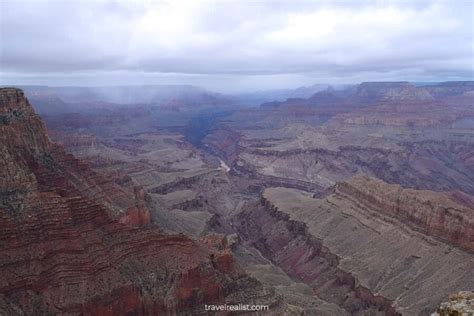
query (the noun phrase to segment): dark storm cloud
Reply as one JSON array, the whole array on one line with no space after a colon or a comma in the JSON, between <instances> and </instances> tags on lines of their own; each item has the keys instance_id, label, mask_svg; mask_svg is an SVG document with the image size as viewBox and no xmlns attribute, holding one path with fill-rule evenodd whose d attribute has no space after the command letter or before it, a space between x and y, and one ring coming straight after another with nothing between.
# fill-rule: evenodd
<instances>
[{"instance_id":1,"label":"dark storm cloud","mask_svg":"<svg viewBox=\"0 0 474 316\"><path fill-rule=\"evenodd\" d=\"M214 81L219 89L226 89L225 85L246 87L246 83L267 80L277 83L293 85L308 82L338 82L364 80L434 80L471 79L473 72L473 5L471 1L232 1L42 1L2 0L1 5L1 83L18 81L58 84L66 82L96 83L102 79L106 82L120 74L126 82L140 77L151 83L172 79L177 82L197 82L201 79L210 87Z\"/></svg>"}]
</instances>

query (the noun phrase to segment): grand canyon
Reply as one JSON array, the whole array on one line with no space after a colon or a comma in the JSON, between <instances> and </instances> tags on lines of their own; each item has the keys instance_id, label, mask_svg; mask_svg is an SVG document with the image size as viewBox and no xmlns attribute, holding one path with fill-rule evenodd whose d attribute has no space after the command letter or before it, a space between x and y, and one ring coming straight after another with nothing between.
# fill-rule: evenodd
<instances>
[{"instance_id":1,"label":"grand canyon","mask_svg":"<svg viewBox=\"0 0 474 316\"><path fill-rule=\"evenodd\" d=\"M97 88L65 88L30 86L0 89L1 169L1 216L0 311L6 315L52 314L142 315L155 314L204 314L204 304L262 304L270 307L260 314L303 315L431 315L451 296L474 289L474 82L447 82L420 86L405 82L367 82L343 88L319 87L313 95L250 106L240 97L218 94L188 86L164 86Z\"/></svg>"},{"instance_id":2,"label":"grand canyon","mask_svg":"<svg viewBox=\"0 0 474 316\"><path fill-rule=\"evenodd\" d=\"M0 316L143 316L153 315L361 316L474 316L474 1L464 0L141 0L0 0Z\"/></svg>"}]
</instances>

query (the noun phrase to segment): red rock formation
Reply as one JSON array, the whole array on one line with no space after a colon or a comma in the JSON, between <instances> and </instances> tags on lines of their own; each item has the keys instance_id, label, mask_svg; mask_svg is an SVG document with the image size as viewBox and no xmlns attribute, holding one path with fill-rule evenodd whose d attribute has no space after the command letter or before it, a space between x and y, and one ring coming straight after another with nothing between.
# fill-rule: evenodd
<instances>
[{"instance_id":1,"label":"red rock formation","mask_svg":"<svg viewBox=\"0 0 474 316\"><path fill-rule=\"evenodd\" d=\"M378 102L382 100L413 101L422 101L433 100L433 98L429 92L423 89L419 89L407 82L364 82L358 85L354 97L363 103L371 103Z\"/></svg>"},{"instance_id":2,"label":"red rock formation","mask_svg":"<svg viewBox=\"0 0 474 316\"><path fill-rule=\"evenodd\" d=\"M379 313L385 315L400 315L391 304L390 300L380 295L376 295L366 288L349 272L345 271L339 267L339 258L323 245L321 241L308 233L304 223L291 220L288 215L281 212L269 201L262 196L260 205L256 205L251 209L238 214L235 220L239 234L243 239L254 246L268 259L281 268L292 277L301 281L311 286L318 297L342 307L352 315L375 315Z\"/></svg>"},{"instance_id":3,"label":"red rock formation","mask_svg":"<svg viewBox=\"0 0 474 316\"><path fill-rule=\"evenodd\" d=\"M450 82L424 87L417 87L407 82L366 82L358 85L354 89L343 92L329 90L320 92L307 99L289 99L284 102L275 102L262 105L262 109L276 122L284 118L289 118L296 120L317 116L334 116L333 121L337 123L360 125L373 125L429 127L450 124L466 116L474 117L474 112L472 108L472 92L474 88L474 82Z\"/></svg>"},{"instance_id":4,"label":"red rock formation","mask_svg":"<svg viewBox=\"0 0 474 316\"><path fill-rule=\"evenodd\" d=\"M423 190L404 189L400 185L388 184L381 180L360 175L353 177L350 181L337 184L334 192L350 199L355 199L359 204L368 205L370 209L376 209L381 213L392 216L425 233L445 240L453 245L474 252L474 208L468 205L472 199L466 194L461 193L453 194ZM463 203L457 202L459 198L463 198Z\"/></svg>"},{"instance_id":5,"label":"red rock formation","mask_svg":"<svg viewBox=\"0 0 474 316\"><path fill-rule=\"evenodd\" d=\"M100 177L92 172L86 164L65 153L60 147L52 144L46 136L42 122L34 112L20 89L0 89L0 290L0 313L35 314L88 314L109 315L126 314L143 315L185 312L202 312L203 304L222 303L228 301L228 297L238 298L239 287L231 284L247 278L233 263L232 257L227 250L218 250L206 243L194 241L183 235L164 235L151 226L137 228L122 223L141 224L149 222L149 216L143 208L144 192L138 188L135 192L135 200L127 205L135 205L118 221L111 218L109 209L104 206L104 191L100 185Z\"/></svg>"},{"instance_id":6,"label":"red rock formation","mask_svg":"<svg viewBox=\"0 0 474 316\"><path fill-rule=\"evenodd\" d=\"M134 187L135 205L129 207L125 213L120 216L119 222L134 226L139 226L146 225L151 223L151 216L150 212L146 206L146 193L143 188Z\"/></svg>"},{"instance_id":7,"label":"red rock formation","mask_svg":"<svg viewBox=\"0 0 474 316\"><path fill-rule=\"evenodd\" d=\"M212 256L212 261L215 267L221 271L228 273L232 272L236 269L236 265L228 244L227 239L225 235L215 234L210 234L205 236L202 240L205 243L216 249L221 250Z\"/></svg>"},{"instance_id":8,"label":"red rock formation","mask_svg":"<svg viewBox=\"0 0 474 316\"><path fill-rule=\"evenodd\" d=\"M224 158L231 166L238 157L239 153L239 144L240 135L237 133L229 129L222 129L224 128L216 130L212 135L207 136L205 140L206 144L210 145L213 150L220 156Z\"/></svg>"}]
</instances>

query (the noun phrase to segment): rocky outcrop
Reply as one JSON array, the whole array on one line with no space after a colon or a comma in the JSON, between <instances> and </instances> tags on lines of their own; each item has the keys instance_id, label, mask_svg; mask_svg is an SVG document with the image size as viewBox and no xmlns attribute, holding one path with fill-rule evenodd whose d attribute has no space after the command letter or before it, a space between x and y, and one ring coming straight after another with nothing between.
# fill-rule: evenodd
<instances>
[{"instance_id":1,"label":"rocky outcrop","mask_svg":"<svg viewBox=\"0 0 474 316\"><path fill-rule=\"evenodd\" d=\"M424 86L423 89L427 91L432 95L436 97L447 97L465 94L467 92L474 91L474 81L453 81L451 82L444 82L434 85Z\"/></svg>"},{"instance_id":2,"label":"rocky outcrop","mask_svg":"<svg viewBox=\"0 0 474 316\"><path fill-rule=\"evenodd\" d=\"M329 195L319 198L308 192L284 188L272 188L264 190L263 197L268 204L296 227L303 227L305 235L318 241L327 251L338 258L338 268L351 274L360 286L368 289L370 293L387 298L395 309L403 315L425 315L433 312L441 300L451 293L474 287L474 280L471 275L474 268L473 254L455 247L447 241L432 236L395 215L389 215L367 197L363 203L358 197L359 192L343 193L337 188ZM267 229L264 223L260 221L261 213L254 219L263 236L257 241L269 244L287 238L281 226L273 225L273 229ZM291 262L293 269L299 269L304 257ZM310 273L315 270L310 266L301 267L301 273ZM370 192L365 182L361 182L358 191ZM382 191L391 191L390 188L384 188L383 183L378 183ZM291 253L284 247L284 253Z\"/></svg>"},{"instance_id":3,"label":"rocky outcrop","mask_svg":"<svg viewBox=\"0 0 474 316\"><path fill-rule=\"evenodd\" d=\"M1 88L0 93L0 127L2 132L0 135L2 141L7 147L22 146L30 151L30 154L41 155L51 148L51 143L44 132L45 128L41 120L29 104L22 91L14 88Z\"/></svg>"},{"instance_id":4,"label":"rocky outcrop","mask_svg":"<svg viewBox=\"0 0 474 316\"><path fill-rule=\"evenodd\" d=\"M150 224L145 208L146 196L143 190L137 188L131 201L126 201L128 195L118 194L108 196L100 176L89 169L88 165L67 154L58 146L49 141L41 121L34 112L21 91L17 89L0 89L0 110L2 121L0 128L0 180L0 297L0 312L8 314L95 314L106 315L129 314L138 315L192 313L203 313L203 304L232 303L246 303L250 294L256 302L263 300L273 306L279 306L276 298L256 281L251 279L235 264L228 248L219 249L211 243L194 241L183 235L166 235ZM119 219L113 219L111 208L119 205L131 205L125 212L119 212ZM115 203L114 196L123 200Z\"/></svg>"},{"instance_id":5,"label":"rocky outcrop","mask_svg":"<svg viewBox=\"0 0 474 316\"><path fill-rule=\"evenodd\" d=\"M358 173L362 173L382 179L389 183L397 183L405 187L441 191L462 191L471 195L474 194L474 184L471 180L473 176L474 150L472 141L443 141L427 140L416 142L401 142L394 146L379 147L373 146L341 145L335 148L320 147L277 149L271 147L247 148L240 154L239 159L234 165L233 172L257 178L264 178L270 180L275 177L279 179L280 184L273 180L274 186L290 187L284 183L299 182L306 182L308 190L317 190L317 188L332 186L337 182L347 179ZM292 187L304 189L301 185Z\"/></svg>"},{"instance_id":6,"label":"rocky outcrop","mask_svg":"<svg viewBox=\"0 0 474 316\"><path fill-rule=\"evenodd\" d=\"M373 103L390 100L405 101L414 101L412 100L420 101L433 100L433 98L429 93L429 92L422 89L419 89L407 82L365 82L358 85L354 97L360 101L366 103Z\"/></svg>"},{"instance_id":7,"label":"rocky outcrop","mask_svg":"<svg viewBox=\"0 0 474 316\"><path fill-rule=\"evenodd\" d=\"M236 161L240 152L239 145L239 141L241 136L236 132L229 129L220 128L215 131L211 134L206 137L205 142L218 156L223 157L230 166Z\"/></svg>"},{"instance_id":8,"label":"rocky outcrop","mask_svg":"<svg viewBox=\"0 0 474 316\"><path fill-rule=\"evenodd\" d=\"M201 175L193 175L195 176L183 177L179 177L174 180L170 182L164 183L152 188L149 190L151 193L164 194L172 192L174 190L181 188L186 188L197 182L200 178Z\"/></svg>"},{"instance_id":9,"label":"rocky outcrop","mask_svg":"<svg viewBox=\"0 0 474 316\"><path fill-rule=\"evenodd\" d=\"M134 187L134 201L135 205L128 207L125 213L120 216L119 222L135 226L141 226L146 225L151 223L151 216L150 212L147 207L146 204L147 195L144 189L139 187Z\"/></svg>"},{"instance_id":10,"label":"rocky outcrop","mask_svg":"<svg viewBox=\"0 0 474 316\"><path fill-rule=\"evenodd\" d=\"M335 193L350 199L355 199L357 203L378 210L383 214L395 217L408 225L425 233L442 239L453 245L474 253L474 208L456 202L447 194L429 191L406 189L396 184L388 184L380 180L360 175L353 177L350 181L337 184L335 188Z\"/></svg>"},{"instance_id":11,"label":"rocky outcrop","mask_svg":"<svg viewBox=\"0 0 474 316\"><path fill-rule=\"evenodd\" d=\"M436 312L431 315L434 316L459 316L470 315L474 314L474 292L465 291L461 291L461 292L454 294L450 296L448 301L441 303L439 307Z\"/></svg>"},{"instance_id":12,"label":"rocky outcrop","mask_svg":"<svg viewBox=\"0 0 474 316\"><path fill-rule=\"evenodd\" d=\"M339 268L339 258L323 245L320 241L309 234L304 223L291 220L287 215L282 212L263 196L261 200L261 205L256 205L252 208L239 214L234 222L242 239L255 247L267 258L282 269L292 277L311 286L318 297L329 302L342 306L350 315L374 315L378 313L386 315L399 315L392 306L390 300L380 295L375 295L367 288L359 284L358 280L350 273Z\"/></svg>"},{"instance_id":13,"label":"rocky outcrop","mask_svg":"<svg viewBox=\"0 0 474 316\"><path fill-rule=\"evenodd\" d=\"M307 99L289 99L284 102L275 102L269 105L262 106L262 111L276 122L286 119L311 122L318 122L317 118L331 118L339 124L374 125L420 127L427 127L451 124L467 116L473 117L472 104L472 94L474 90L472 82L448 82L430 86L418 87L406 82L364 82L351 89L340 91L326 91L320 92Z\"/></svg>"},{"instance_id":14,"label":"rocky outcrop","mask_svg":"<svg viewBox=\"0 0 474 316\"><path fill-rule=\"evenodd\" d=\"M416 87L406 82L394 83L363 83L358 86L354 95L350 96L349 100L353 103L359 103L362 107L353 111L340 114L335 117L334 122L359 125L376 125L418 127L424 128L451 124L462 118L474 116L472 108L472 99L467 93L474 91L474 85L469 82L451 82L425 87Z\"/></svg>"},{"instance_id":15,"label":"rocky outcrop","mask_svg":"<svg viewBox=\"0 0 474 316\"><path fill-rule=\"evenodd\" d=\"M254 167L242 160L238 160L235 164L232 170L232 174L236 175L241 176L249 177L260 181L264 187L276 187L280 186L282 187L293 188L310 191L324 192L325 188L319 184L307 181L303 181L296 179L267 175L260 173Z\"/></svg>"},{"instance_id":16,"label":"rocky outcrop","mask_svg":"<svg viewBox=\"0 0 474 316\"><path fill-rule=\"evenodd\" d=\"M360 125L378 125L408 127L419 127L424 128L451 124L460 119L467 116L474 117L474 112L469 107L461 108L451 108L450 111L446 111L446 105L442 104L437 104L432 101L428 102L414 101L402 101L398 100L395 102L384 102L375 107L368 107L362 108L350 113L344 113L336 116L333 120L338 123Z\"/></svg>"}]
</instances>

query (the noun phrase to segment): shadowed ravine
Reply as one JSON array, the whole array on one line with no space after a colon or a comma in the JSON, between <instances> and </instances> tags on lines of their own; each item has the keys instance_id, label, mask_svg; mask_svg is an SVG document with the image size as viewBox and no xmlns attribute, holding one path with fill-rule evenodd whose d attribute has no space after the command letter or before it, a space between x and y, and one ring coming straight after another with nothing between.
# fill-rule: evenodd
<instances>
[{"instance_id":1,"label":"shadowed ravine","mask_svg":"<svg viewBox=\"0 0 474 316\"><path fill-rule=\"evenodd\" d=\"M185 127L183 133L187 141L197 148L201 149L205 149L203 141L206 136L212 132L221 119L232 114L234 111L216 111L210 110L200 112L191 118Z\"/></svg>"}]
</instances>

